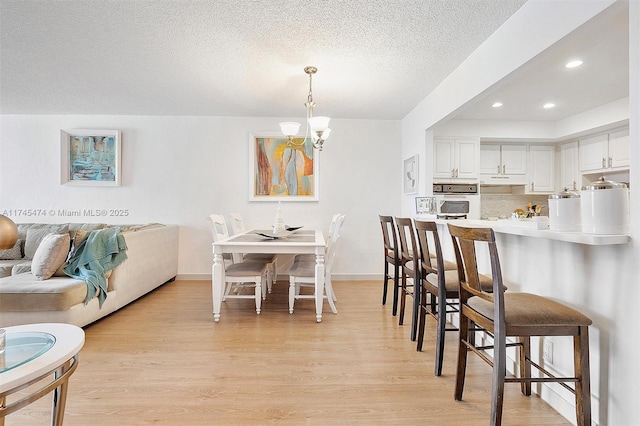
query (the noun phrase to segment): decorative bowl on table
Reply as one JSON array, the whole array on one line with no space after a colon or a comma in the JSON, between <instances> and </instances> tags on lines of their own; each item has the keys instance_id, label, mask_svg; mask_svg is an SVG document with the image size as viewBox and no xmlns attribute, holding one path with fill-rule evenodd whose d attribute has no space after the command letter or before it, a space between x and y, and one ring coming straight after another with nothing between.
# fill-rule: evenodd
<instances>
[{"instance_id":1,"label":"decorative bowl on table","mask_svg":"<svg viewBox=\"0 0 640 426\"><path fill-rule=\"evenodd\" d=\"M270 239L278 239L287 237L291 235L297 230L303 227L301 226L295 227L285 226L285 229L281 231L275 232L270 232L266 231L262 232L256 232L256 234L264 237Z\"/></svg>"}]
</instances>

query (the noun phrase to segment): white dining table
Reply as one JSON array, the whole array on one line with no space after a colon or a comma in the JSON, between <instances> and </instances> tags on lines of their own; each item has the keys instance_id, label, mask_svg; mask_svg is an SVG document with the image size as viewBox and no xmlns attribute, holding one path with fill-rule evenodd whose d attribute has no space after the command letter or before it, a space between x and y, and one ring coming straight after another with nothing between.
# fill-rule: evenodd
<instances>
[{"instance_id":1,"label":"white dining table","mask_svg":"<svg viewBox=\"0 0 640 426\"><path fill-rule=\"evenodd\" d=\"M258 233L270 234L271 230L250 230L213 243L212 291L213 301L213 313L215 322L219 322L224 285L224 265L223 254L230 253L258 253L281 254L315 254L316 263L315 268L315 294L316 322L322 322L322 316L325 270L325 239L321 230L300 229L281 238L272 239L259 235Z\"/></svg>"}]
</instances>

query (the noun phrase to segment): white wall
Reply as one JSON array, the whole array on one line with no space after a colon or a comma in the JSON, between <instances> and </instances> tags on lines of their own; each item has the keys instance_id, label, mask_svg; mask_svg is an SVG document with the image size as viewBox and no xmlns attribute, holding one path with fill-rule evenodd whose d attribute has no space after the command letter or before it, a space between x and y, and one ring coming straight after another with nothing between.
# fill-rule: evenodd
<instances>
[{"instance_id":1,"label":"white wall","mask_svg":"<svg viewBox=\"0 0 640 426\"><path fill-rule=\"evenodd\" d=\"M159 222L180 224L179 273L181 277L208 279L211 273L211 237L207 218L210 213L238 212L244 215L247 224L267 227L273 224L277 202L248 202L248 146L249 132L277 131L279 118L192 117L122 116L20 116L0 115L0 212L19 209L69 210L84 209L128 209L129 217L38 217L9 215L15 222L84 222L131 223ZM337 278L379 278L382 274L380 229L377 214L399 214L401 178L400 126L398 121L363 120L332 120L332 134L320 156L320 202L282 203L283 214L288 224L327 229L332 215L339 211L347 215L340 247L334 268ZM60 129L118 129L122 131L122 187L77 187L60 184Z\"/></svg>"},{"instance_id":2,"label":"white wall","mask_svg":"<svg viewBox=\"0 0 640 426\"><path fill-rule=\"evenodd\" d=\"M593 247L531 238L506 236L499 238L504 276L512 289L532 292L558 299L590 315L593 320L590 340L593 406L593 421L600 425L638 425L637 405L639 398L640 368L637 361L640 344L632 328L640 318L637 306L640 296L637 278L640 274L640 247L634 242L640 240L640 225L632 220L631 243L626 245ZM403 155L407 156L422 149L430 154L434 125L454 135L457 130L442 124L466 103L471 101L537 54L610 5L613 1L579 1L573 2L529 1L402 121ZM607 125L625 115L629 118L631 149L631 212L640 210L640 199L634 189L640 187L640 2L630 1L630 96L628 109L624 100L555 124L554 128L538 127L536 138L546 133L553 138ZM546 387L542 397L575 423L575 416L568 401ZM571 375L572 348L559 343L553 350L561 373ZM427 158L423 170L427 180L432 173L431 159ZM511 133L503 127L500 132L494 132L493 137L509 137ZM403 203L403 214L412 214L411 206L406 199ZM483 126L493 128L494 123Z\"/></svg>"}]
</instances>

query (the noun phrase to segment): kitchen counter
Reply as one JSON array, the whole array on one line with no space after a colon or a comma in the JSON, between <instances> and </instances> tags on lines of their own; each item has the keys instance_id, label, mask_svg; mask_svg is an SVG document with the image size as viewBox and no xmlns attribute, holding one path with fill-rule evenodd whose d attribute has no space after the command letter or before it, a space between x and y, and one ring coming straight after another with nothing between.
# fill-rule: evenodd
<instances>
[{"instance_id":1,"label":"kitchen counter","mask_svg":"<svg viewBox=\"0 0 640 426\"><path fill-rule=\"evenodd\" d=\"M587 234L580 232L570 232L552 231L548 229L533 229L525 227L517 220L475 220L471 219L457 220L434 219L433 217L425 216L417 216L416 219L423 220L432 220L439 224L445 225L451 223L458 226L479 227L491 227L497 233L516 235L562 241L579 244L598 246L601 245L608 245L625 244L631 241L630 235L603 235Z\"/></svg>"}]
</instances>

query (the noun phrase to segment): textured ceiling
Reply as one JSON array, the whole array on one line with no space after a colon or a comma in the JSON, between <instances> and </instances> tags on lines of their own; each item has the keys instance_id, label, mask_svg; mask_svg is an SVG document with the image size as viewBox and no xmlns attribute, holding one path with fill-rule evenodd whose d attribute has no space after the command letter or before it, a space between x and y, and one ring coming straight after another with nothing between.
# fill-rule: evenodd
<instances>
[{"instance_id":1,"label":"textured ceiling","mask_svg":"<svg viewBox=\"0 0 640 426\"><path fill-rule=\"evenodd\" d=\"M317 113L339 118L401 119L525 2L521 0L218 0L129 0L117 1L95 0L42 1L0 0L0 114L196 115L294 117L302 114L309 81L302 68L314 64L319 70L314 79L314 97Z\"/></svg>"}]
</instances>

